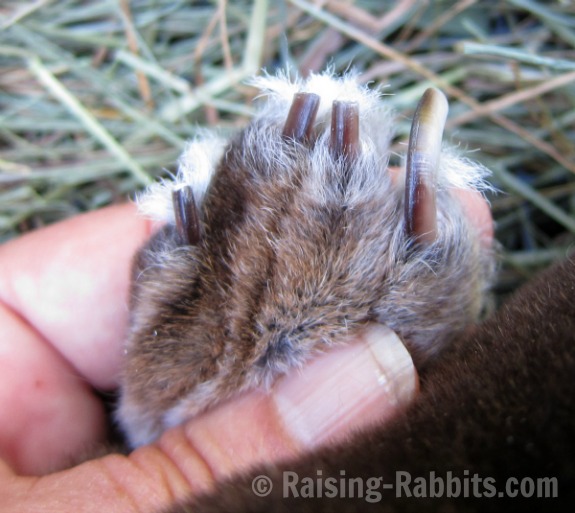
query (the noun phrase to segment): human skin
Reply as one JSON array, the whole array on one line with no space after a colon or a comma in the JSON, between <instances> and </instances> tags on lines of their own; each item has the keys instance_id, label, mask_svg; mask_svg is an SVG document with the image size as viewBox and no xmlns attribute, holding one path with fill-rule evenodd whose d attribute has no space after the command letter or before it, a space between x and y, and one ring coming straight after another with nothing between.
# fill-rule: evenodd
<instances>
[{"instance_id":1,"label":"human skin","mask_svg":"<svg viewBox=\"0 0 575 513\"><path fill-rule=\"evenodd\" d=\"M0 486L6 511L107 511L152 511L188 494L209 490L215 481L244 470L251 465L300 455L320 444L337 442L354 430L390 417L417 392L417 374L406 351L395 335L382 327L373 326L345 347L320 358L305 369L281 380L268 394L253 392L221 405L181 427L169 431L155 444L140 448L128 456L111 455L59 471L90 445L104 439L105 411L92 390L111 390L117 385L122 353L122 344L128 321L128 294L131 257L154 229L151 223L136 215L135 205L127 204L89 213L37 231L0 247L0 396ZM475 192L454 191L486 245L490 243L493 233L491 217L485 201ZM335 386L321 388L331 377L330 383L346 382L345 391ZM348 409L341 409L341 394L345 392Z\"/></svg>"}]
</instances>

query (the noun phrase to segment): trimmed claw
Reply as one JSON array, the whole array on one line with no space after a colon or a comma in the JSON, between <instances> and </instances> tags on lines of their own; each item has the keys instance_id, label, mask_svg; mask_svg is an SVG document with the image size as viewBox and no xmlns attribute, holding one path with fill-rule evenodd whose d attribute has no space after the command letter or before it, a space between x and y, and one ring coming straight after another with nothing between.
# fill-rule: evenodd
<instances>
[{"instance_id":1,"label":"trimmed claw","mask_svg":"<svg viewBox=\"0 0 575 513\"><path fill-rule=\"evenodd\" d=\"M332 107L330 147L332 154L335 158L342 156L349 159L355 157L359 154L359 111L358 104L354 102L334 101Z\"/></svg>"},{"instance_id":2,"label":"trimmed claw","mask_svg":"<svg viewBox=\"0 0 575 513\"><path fill-rule=\"evenodd\" d=\"M173 191L172 196L175 218L176 230L181 240L184 245L196 245L200 239L200 226L197 209L194 198L192 187L188 185Z\"/></svg>"},{"instance_id":3,"label":"trimmed claw","mask_svg":"<svg viewBox=\"0 0 575 513\"><path fill-rule=\"evenodd\" d=\"M301 142L311 139L313 127L319 106L320 102L320 97L312 93L297 93L295 95L286 120L282 134L284 138L291 139Z\"/></svg>"},{"instance_id":4,"label":"trimmed claw","mask_svg":"<svg viewBox=\"0 0 575 513\"><path fill-rule=\"evenodd\" d=\"M424 92L413 118L409 140L406 169L405 218L407 235L416 238L418 242L425 244L432 244L437 236L436 190L437 175L443 131L448 110L448 105L445 96L438 89L430 88Z\"/></svg>"}]
</instances>

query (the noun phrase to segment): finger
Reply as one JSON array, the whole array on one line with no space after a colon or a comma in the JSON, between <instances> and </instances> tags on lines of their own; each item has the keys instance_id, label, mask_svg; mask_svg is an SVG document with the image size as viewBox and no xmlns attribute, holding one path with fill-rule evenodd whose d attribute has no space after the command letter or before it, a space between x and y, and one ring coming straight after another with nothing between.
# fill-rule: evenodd
<instances>
[{"instance_id":1,"label":"finger","mask_svg":"<svg viewBox=\"0 0 575 513\"><path fill-rule=\"evenodd\" d=\"M136 450L129 457L111 456L86 463L74 469L31 481L27 478L11 479L5 502L9 510L33 510L84 511L132 512L165 508L169 504L188 495L209 491L217 480L223 479L261 463L273 463L324 444L332 444L347 437L354 431L389 418L412 399L418 388L417 376L408 352L395 334L382 327L373 327L362 334L356 342L323 356L304 368L300 375L293 373L277 383L270 393L254 392L222 405L182 427L168 431L156 444Z\"/></svg>"},{"instance_id":2,"label":"finger","mask_svg":"<svg viewBox=\"0 0 575 513\"><path fill-rule=\"evenodd\" d=\"M398 408L410 402L418 390L418 379L411 357L395 333L381 325L373 325L360 335L356 343L336 350L313 361L300 373L293 373L279 381L268 395L262 392L249 395L218 408L187 424L182 435L201 456L211 475L217 480L259 464L277 460L294 457L309 450L328 443L336 443L348 437L354 430L381 423L392 416ZM173 458L179 460L181 451L173 451ZM185 468L186 460L182 459L179 464Z\"/></svg>"},{"instance_id":3,"label":"finger","mask_svg":"<svg viewBox=\"0 0 575 513\"><path fill-rule=\"evenodd\" d=\"M27 235L0 247L0 302L19 315L43 340L48 341L90 384L103 389L113 388L116 383L128 316L128 293L131 259L136 250L149 235L151 223L136 215L135 205L127 204L85 214Z\"/></svg>"},{"instance_id":4,"label":"finger","mask_svg":"<svg viewBox=\"0 0 575 513\"><path fill-rule=\"evenodd\" d=\"M111 388L116 382L127 322L127 304L130 260L135 249L148 235L148 224L136 216L134 205L124 205L81 216L33 233L0 247L0 373L2 380L0 395L0 455L17 471L28 474L41 474L70 464L72 455L76 456L103 439L105 433L104 412L100 401L94 397L90 384L99 388Z\"/></svg>"},{"instance_id":5,"label":"finger","mask_svg":"<svg viewBox=\"0 0 575 513\"><path fill-rule=\"evenodd\" d=\"M491 247L494 237L494 223L489 205L484 197L478 191L459 189L453 189L452 193L459 201L467 218L475 228L484 247Z\"/></svg>"},{"instance_id":6,"label":"finger","mask_svg":"<svg viewBox=\"0 0 575 513\"><path fill-rule=\"evenodd\" d=\"M97 400L89 386L59 354L18 316L0 305L0 374L2 381L0 388L0 455L15 471L26 474L41 474L54 470L70 463L72 456L81 452L89 445L105 438L105 415L101 402Z\"/></svg>"}]
</instances>

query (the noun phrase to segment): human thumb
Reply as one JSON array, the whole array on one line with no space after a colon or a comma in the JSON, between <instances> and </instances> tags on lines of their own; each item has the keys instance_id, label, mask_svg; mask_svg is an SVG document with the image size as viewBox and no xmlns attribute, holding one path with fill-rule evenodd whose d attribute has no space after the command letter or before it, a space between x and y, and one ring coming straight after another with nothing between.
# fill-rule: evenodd
<instances>
[{"instance_id":1,"label":"human thumb","mask_svg":"<svg viewBox=\"0 0 575 513\"><path fill-rule=\"evenodd\" d=\"M199 493L209 492L218 481L244 471L256 465L300 456L322 445L336 443L350 435L353 431L390 418L414 397L418 388L418 378L409 354L395 333L380 325L371 325L344 346L332 350L311 362L299 372L293 372L281 379L268 391L254 391L230 400L180 426L168 431L154 444L137 449L128 456L112 455L88 462L68 470L37 478L18 477L6 468L0 466L0 486L6 511L123 512L161 511L174 502Z\"/></svg>"}]
</instances>

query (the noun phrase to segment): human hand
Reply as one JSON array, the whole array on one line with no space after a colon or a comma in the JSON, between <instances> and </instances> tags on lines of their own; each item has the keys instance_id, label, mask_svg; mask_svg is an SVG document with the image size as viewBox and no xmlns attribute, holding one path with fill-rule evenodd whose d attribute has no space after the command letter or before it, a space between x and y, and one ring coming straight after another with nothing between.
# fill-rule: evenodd
<instances>
[{"instance_id":1,"label":"human hand","mask_svg":"<svg viewBox=\"0 0 575 513\"><path fill-rule=\"evenodd\" d=\"M92 393L92 386L103 390L115 387L128 315L127 300L130 257L150 233L150 224L134 215L134 206L128 205L85 215L40 231L0 247L0 338L2 389L0 393L0 454L6 462L0 467L0 480L4 504L17 509L56 507L60 510L131 511L152 510L190 493L207 490L216 481L255 464L298 455L326 441L344 438L351 430L388 417L415 394L418 382L408 354L395 336L381 328L372 328L346 347L312 362L304 371L281 380L269 395L257 391L229 402L179 428L167 432L156 444L139 449L128 456L110 456L41 477L21 477L16 474L39 474L61 466L90 443L100 440L105 432L103 407ZM476 200L462 202L489 239L491 223L485 203Z\"/></svg>"}]
</instances>

